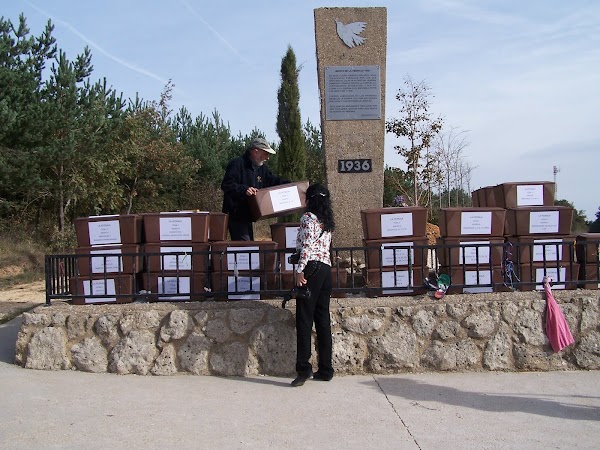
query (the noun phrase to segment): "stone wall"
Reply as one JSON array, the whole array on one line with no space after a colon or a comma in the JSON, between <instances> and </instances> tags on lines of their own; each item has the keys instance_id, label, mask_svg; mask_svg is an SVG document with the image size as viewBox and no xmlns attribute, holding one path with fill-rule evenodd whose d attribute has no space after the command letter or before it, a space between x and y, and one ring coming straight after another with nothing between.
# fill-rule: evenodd
<instances>
[{"instance_id":1,"label":"stone wall","mask_svg":"<svg viewBox=\"0 0 600 450\"><path fill-rule=\"evenodd\" d=\"M332 299L331 311L334 340L334 366L338 374L498 370L515 371L581 369L600 369L600 324L598 291L555 291L555 296L565 315L577 343L558 353L553 353L544 332L545 302L540 292L521 292L446 296L443 301L435 301L426 296L365 299ZM296 344L293 301L288 304L288 309L281 309L279 301L170 303L74 306L58 302L48 307L42 306L24 315L16 347L16 363L26 368L50 370L73 369L82 371L164 375L183 373L202 375L246 376L251 375L293 376Z\"/></svg>"}]
</instances>

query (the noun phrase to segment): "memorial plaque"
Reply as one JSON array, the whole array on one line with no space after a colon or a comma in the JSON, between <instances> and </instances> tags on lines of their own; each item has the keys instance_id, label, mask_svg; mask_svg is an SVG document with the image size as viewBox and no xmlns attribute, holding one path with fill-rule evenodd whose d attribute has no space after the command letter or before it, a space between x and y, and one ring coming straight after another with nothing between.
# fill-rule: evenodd
<instances>
[{"instance_id":1,"label":"memorial plaque","mask_svg":"<svg viewBox=\"0 0 600 450\"><path fill-rule=\"evenodd\" d=\"M380 70L379 66L335 66L333 67L325 67L325 92L326 120L376 120L381 119L381 93Z\"/></svg>"}]
</instances>

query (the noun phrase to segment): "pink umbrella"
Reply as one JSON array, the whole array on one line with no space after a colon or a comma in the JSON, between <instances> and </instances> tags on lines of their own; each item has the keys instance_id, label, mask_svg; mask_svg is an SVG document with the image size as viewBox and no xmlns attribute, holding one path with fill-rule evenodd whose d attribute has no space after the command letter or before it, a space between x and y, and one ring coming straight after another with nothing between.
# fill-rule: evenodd
<instances>
[{"instance_id":1,"label":"pink umbrella","mask_svg":"<svg viewBox=\"0 0 600 450\"><path fill-rule=\"evenodd\" d=\"M545 276L543 280L543 284L546 295L547 302L546 319L546 333L554 351L558 352L569 345L574 343L574 339L571 333L565 318L551 291L551 284L552 278Z\"/></svg>"}]
</instances>

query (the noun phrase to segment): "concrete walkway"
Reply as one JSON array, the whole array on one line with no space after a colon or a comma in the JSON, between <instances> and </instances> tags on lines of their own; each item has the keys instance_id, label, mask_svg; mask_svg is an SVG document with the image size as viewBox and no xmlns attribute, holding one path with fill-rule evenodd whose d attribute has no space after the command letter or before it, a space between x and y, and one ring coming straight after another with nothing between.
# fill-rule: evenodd
<instances>
[{"instance_id":1,"label":"concrete walkway","mask_svg":"<svg viewBox=\"0 0 600 450\"><path fill-rule=\"evenodd\" d=\"M179 375L167 377L83 373L75 371L38 371L23 369L13 364L15 344L20 322L19 318L0 326L0 449L79 448L94 449L243 448L312 449L330 448L351 449L460 449L600 448L600 372L498 373L441 373L362 376L339 376L328 382L309 380L302 388L289 387L290 379L270 377L228 378Z\"/></svg>"}]
</instances>

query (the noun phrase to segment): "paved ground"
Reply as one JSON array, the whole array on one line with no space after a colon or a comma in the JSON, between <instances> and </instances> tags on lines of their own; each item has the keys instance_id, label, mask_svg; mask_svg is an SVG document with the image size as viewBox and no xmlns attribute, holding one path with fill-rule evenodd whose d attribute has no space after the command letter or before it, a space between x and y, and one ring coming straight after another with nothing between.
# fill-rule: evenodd
<instances>
[{"instance_id":1,"label":"paved ground","mask_svg":"<svg viewBox=\"0 0 600 450\"><path fill-rule=\"evenodd\" d=\"M97 449L170 448L270 448L417 449L480 448L543 449L600 448L600 372L500 373L443 373L337 377L330 382L309 381L301 388L290 388L288 379L271 377L227 378L178 375L167 377L82 373L74 371L53 372L26 370L12 364L20 318L0 326L0 449L75 448Z\"/></svg>"}]
</instances>

